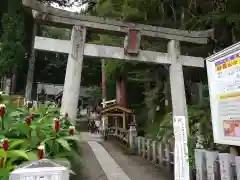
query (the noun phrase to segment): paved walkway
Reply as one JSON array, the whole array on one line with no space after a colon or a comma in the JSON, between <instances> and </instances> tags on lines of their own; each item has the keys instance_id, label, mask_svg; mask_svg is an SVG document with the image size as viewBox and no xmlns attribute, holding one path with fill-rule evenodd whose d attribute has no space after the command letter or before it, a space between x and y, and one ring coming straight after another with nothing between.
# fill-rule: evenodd
<instances>
[{"instance_id":1,"label":"paved walkway","mask_svg":"<svg viewBox=\"0 0 240 180\"><path fill-rule=\"evenodd\" d=\"M89 133L82 132L81 135L84 142L82 146L82 151L84 159L83 166L84 174L83 179L90 180L168 180L172 178L167 178L158 168L156 168L145 160L140 157L136 156L132 156L124 154L121 148L120 148L115 144L109 141L103 141L99 135L92 135Z\"/></svg>"}]
</instances>

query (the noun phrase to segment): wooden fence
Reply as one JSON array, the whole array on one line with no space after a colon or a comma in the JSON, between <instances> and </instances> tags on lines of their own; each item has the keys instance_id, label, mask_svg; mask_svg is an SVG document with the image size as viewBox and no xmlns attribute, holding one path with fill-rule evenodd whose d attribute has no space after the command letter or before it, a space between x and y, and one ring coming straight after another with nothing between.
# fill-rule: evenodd
<instances>
[{"instance_id":1,"label":"wooden fence","mask_svg":"<svg viewBox=\"0 0 240 180\"><path fill-rule=\"evenodd\" d=\"M191 172L191 179L194 180L240 180L240 156L235 156L231 154L227 153L220 153L216 151L210 151L202 149L195 149L195 167ZM108 134L108 135L113 137L131 149L136 154L144 158L150 162L157 166L164 167L170 170L172 173L174 169L174 148L170 143L157 141L153 141L144 137L135 137L134 144L130 145L130 132L117 132L114 128L110 128Z\"/></svg>"}]
</instances>

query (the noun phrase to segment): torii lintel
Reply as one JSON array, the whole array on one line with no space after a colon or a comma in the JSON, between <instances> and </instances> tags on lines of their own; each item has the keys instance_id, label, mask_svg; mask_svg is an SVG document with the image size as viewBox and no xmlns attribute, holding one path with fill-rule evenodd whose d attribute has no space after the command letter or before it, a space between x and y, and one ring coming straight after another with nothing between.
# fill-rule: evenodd
<instances>
[{"instance_id":1,"label":"torii lintel","mask_svg":"<svg viewBox=\"0 0 240 180\"><path fill-rule=\"evenodd\" d=\"M41 3L35 0L22 0L24 6L32 9L33 17L37 20L41 21L41 23L51 23L54 25L59 25L72 28L73 25L81 25L86 27L94 31L100 32L115 33L119 33L126 34L129 28L135 28L141 32L141 36L158 38L162 38L181 41L189 42L199 44L206 44L209 37L213 37L213 29L202 31L192 31L173 29L141 24L135 24L121 21L113 20L101 17L90 16L73 12L66 11L61 9L54 8L46 4Z\"/></svg>"}]
</instances>

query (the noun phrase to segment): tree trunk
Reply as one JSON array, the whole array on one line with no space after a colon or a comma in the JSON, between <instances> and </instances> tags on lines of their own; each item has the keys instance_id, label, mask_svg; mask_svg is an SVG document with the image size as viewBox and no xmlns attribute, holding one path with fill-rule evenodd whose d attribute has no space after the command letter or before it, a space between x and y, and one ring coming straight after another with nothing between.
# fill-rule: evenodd
<instances>
[{"instance_id":1,"label":"tree trunk","mask_svg":"<svg viewBox=\"0 0 240 180\"><path fill-rule=\"evenodd\" d=\"M5 91L4 90L5 85L4 87L5 81L5 77L2 77L1 80L1 88L0 86L1 91Z\"/></svg>"},{"instance_id":2,"label":"tree trunk","mask_svg":"<svg viewBox=\"0 0 240 180\"><path fill-rule=\"evenodd\" d=\"M5 83L5 89L4 87L5 94L9 95L11 91L11 77L7 77Z\"/></svg>"},{"instance_id":3,"label":"tree trunk","mask_svg":"<svg viewBox=\"0 0 240 180\"><path fill-rule=\"evenodd\" d=\"M147 95L145 95L145 99L146 98L145 101L147 109L146 108L147 112L147 119L148 121L152 121L151 116L151 107L150 103L146 100L147 99ZM144 85L144 89L145 93L146 93L150 92L151 88L150 85L150 81L146 81Z\"/></svg>"},{"instance_id":4,"label":"tree trunk","mask_svg":"<svg viewBox=\"0 0 240 180\"><path fill-rule=\"evenodd\" d=\"M16 83L17 79L17 71L16 67L13 71L12 80L11 93L11 94L15 94L16 92L16 85L17 81Z\"/></svg>"},{"instance_id":5,"label":"tree trunk","mask_svg":"<svg viewBox=\"0 0 240 180\"><path fill-rule=\"evenodd\" d=\"M129 106L128 105L127 102L126 87L126 80L123 76L119 78L118 78L116 82L116 102L121 105L125 107Z\"/></svg>"},{"instance_id":6,"label":"tree trunk","mask_svg":"<svg viewBox=\"0 0 240 180\"><path fill-rule=\"evenodd\" d=\"M31 54L29 58L28 70L26 86L25 95L25 100L27 101L31 101L32 90L34 74L35 66L35 51L34 46L36 33L37 31L37 27L35 23L33 25L32 41L31 50Z\"/></svg>"},{"instance_id":7,"label":"tree trunk","mask_svg":"<svg viewBox=\"0 0 240 180\"><path fill-rule=\"evenodd\" d=\"M165 112L167 112L165 113L172 112L172 105L170 86L170 78L168 75L165 83L164 86L165 103ZM168 70L166 71L169 71L169 67L167 66L164 67Z\"/></svg>"},{"instance_id":8,"label":"tree trunk","mask_svg":"<svg viewBox=\"0 0 240 180\"><path fill-rule=\"evenodd\" d=\"M103 58L101 61L101 68L102 82L101 87L102 85L102 99L106 99L105 100L107 99L106 84L106 80L104 68L105 68L105 61Z\"/></svg>"}]
</instances>

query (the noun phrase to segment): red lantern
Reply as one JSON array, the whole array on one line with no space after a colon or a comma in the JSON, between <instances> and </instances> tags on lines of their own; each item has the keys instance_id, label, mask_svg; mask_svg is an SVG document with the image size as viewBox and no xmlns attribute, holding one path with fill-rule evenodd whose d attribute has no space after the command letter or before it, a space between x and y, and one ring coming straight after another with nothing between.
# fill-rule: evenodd
<instances>
[{"instance_id":1,"label":"red lantern","mask_svg":"<svg viewBox=\"0 0 240 180\"><path fill-rule=\"evenodd\" d=\"M7 151L8 149L8 139L4 139L3 141L2 139L2 147L4 151Z\"/></svg>"}]
</instances>

